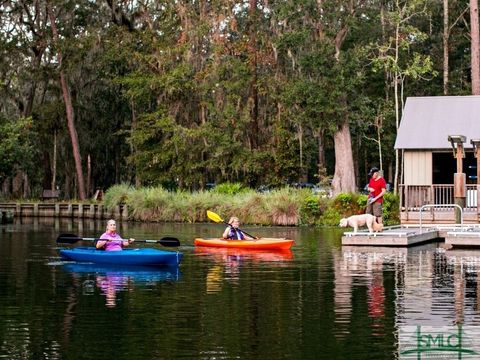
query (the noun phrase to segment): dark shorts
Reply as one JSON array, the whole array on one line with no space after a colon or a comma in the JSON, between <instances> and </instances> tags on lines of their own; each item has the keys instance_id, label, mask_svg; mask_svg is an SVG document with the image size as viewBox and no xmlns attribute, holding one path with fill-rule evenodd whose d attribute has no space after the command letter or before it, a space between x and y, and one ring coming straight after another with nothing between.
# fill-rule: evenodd
<instances>
[{"instance_id":1,"label":"dark shorts","mask_svg":"<svg viewBox=\"0 0 480 360\"><path fill-rule=\"evenodd\" d=\"M367 214L371 214L377 217L382 217L382 204L376 202L372 204L368 204L365 211Z\"/></svg>"}]
</instances>

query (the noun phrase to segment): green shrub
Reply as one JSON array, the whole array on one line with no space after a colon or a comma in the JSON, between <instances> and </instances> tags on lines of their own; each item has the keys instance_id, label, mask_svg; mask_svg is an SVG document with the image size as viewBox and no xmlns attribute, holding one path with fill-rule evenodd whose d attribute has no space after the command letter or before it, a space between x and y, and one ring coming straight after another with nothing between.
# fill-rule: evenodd
<instances>
[{"instance_id":1,"label":"green shrub","mask_svg":"<svg viewBox=\"0 0 480 360\"><path fill-rule=\"evenodd\" d=\"M400 223L399 196L394 194L388 191L384 196L384 201L382 206L383 214L383 221L384 225L395 225Z\"/></svg>"},{"instance_id":2,"label":"green shrub","mask_svg":"<svg viewBox=\"0 0 480 360\"><path fill-rule=\"evenodd\" d=\"M332 206L343 216L349 216L358 214L364 212L364 208L359 204L362 204L363 200L360 200L361 195L356 193L340 193L335 197L333 198L332 202Z\"/></svg>"},{"instance_id":3,"label":"green shrub","mask_svg":"<svg viewBox=\"0 0 480 360\"><path fill-rule=\"evenodd\" d=\"M311 194L306 197L302 199L300 206L300 224L306 224L310 225L315 224L322 212L322 206L321 208L320 198L315 195Z\"/></svg>"},{"instance_id":4,"label":"green shrub","mask_svg":"<svg viewBox=\"0 0 480 360\"><path fill-rule=\"evenodd\" d=\"M299 222L299 191L292 190L288 188L285 188L276 190L266 194L267 200L267 210L271 217L272 225L297 225Z\"/></svg>"},{"instance_id":5,"label":"green shrub","mask_svg":"<svg viewBox=\"0 0 480 360\"><path fill-rule=\"evenodd\" d=\"M234 195L243 192L247 191L250 189L244 187L241 183L234 183L226 182L218 185L214 188L211 191L215 193L227 195Z\"/></svg>"},{"instance_id":6,"label":"green shrub","mask_svg":"<svg viewBox=\"0 0 480 360\"><path fill-rule=\"evenodd\" d=\"M232 216L238 216L244 224L279 225L318 225L337 226L341 218L365 212L367 196L362 194L341 193L334 198L327 198L314 194L308 189L293 189L288 187L265 193L259 193L237 184L225 183L220 185L215 191L183 192L176 192L168 191L161 187L152 187L136 189L126 184L116 185L106 191L104 202L105 206L110 209L117 205L124 204L128 206L131 219L142 221L165 221L198 222L209 221L206 215L206 210L211 210L218 213L226 220ZM390 225L399 223L399 198L391 193L387 193L384 198L383 209L384 225Z\"/></svg>"},{"instance_id":7,"label":"green shrub","mask_svg":"<svg viewBox=\"0 0 480 360\"><path fill-rule=\"evenodd\" d=\"M320 218L319 223L323 225L338 225L339 220L343 217L347 217L353 215L365 213L368 198L367 195L363 194L340 193L336 197L332 199L329 207L322 214ZM384 225L392 225L400 223L399 216L399 197L394 195L393 193L388 192L384 195L384 199L382 207L383 215L383 221Z\"/></svg>"},{"instance_id":8,"label":"green shrub","mask_svg":"<svg viewBox=\"0 0 480 360\"><path fill-rule=\"evenodd\" d=\"M104 201L105 206L109 209L113 209L116 205L126 204L130 195L136 191L133 187L127 184L118 184L120 185L115 185L110 188L105 192Z\"/></svg>"},{"instance_id":9,"label":"green shrub","mask_svg":"<svg viewBox=\"0 0 480 360\"><path fill-rule=\"evenodd\" d=\"M340 220L343 216L337 209L333 207L328 207L330 208L326 209L320 217L319 222L320 225L329 226L338 226Z\"/></svg>"}]
</instances>

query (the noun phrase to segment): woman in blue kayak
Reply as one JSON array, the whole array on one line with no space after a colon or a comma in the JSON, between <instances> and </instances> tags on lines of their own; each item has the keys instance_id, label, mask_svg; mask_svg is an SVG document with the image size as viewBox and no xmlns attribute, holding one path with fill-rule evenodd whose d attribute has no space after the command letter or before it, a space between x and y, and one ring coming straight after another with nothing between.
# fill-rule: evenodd
<instances>
[{"instance_id":1,"label":"woman in blue kayak","mask_svg":"<svg viewBox=\"0 0 480 360\"><path fill-rule=\"evenodd\" d=\"M122 239L120 235L116 231L116 224L115 220L110 219L112 220L108 220L105 233L101 235L99 240L97 241L96 246L97 249L103 249L106 251L121 251L123 247L130 246L128 245L135 240L131 238L127 240Z\"/></svg>"},{"instance_id":2,"label":"woman in blue kayak","mask_svg":"<svg viewBox=\"0 0 480 360\"><path fill-rule=\"evenodd\" d=\"M255 239L245 234L238 228L240 224L239 218L235 217L231 217L228 223L229 225L225 230L223 234L223 238L225 239L234 240L253 240Z\"/></svg>"}]
</instances>

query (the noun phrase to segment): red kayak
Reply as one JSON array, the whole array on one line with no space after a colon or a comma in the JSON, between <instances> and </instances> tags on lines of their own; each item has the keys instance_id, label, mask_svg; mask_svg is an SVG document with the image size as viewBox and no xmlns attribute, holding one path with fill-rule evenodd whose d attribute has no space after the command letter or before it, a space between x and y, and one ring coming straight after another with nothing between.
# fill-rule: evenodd
<instances>
[{"instance_id":1,"label":"red kayak","mask_svg":"<svg viewBox=\"0 0 480 360\"><path fill-rule=\"evenodd\" d=\"M209 238L205 239L201 238L197 238L193 241L196 246L214 247L219 247L241 249L248 249L271 250L285 250L290 249L294 242L294 240L281 238L262 238L254 240L228 240L221 238Z\"/></svg>"}]
</instances>

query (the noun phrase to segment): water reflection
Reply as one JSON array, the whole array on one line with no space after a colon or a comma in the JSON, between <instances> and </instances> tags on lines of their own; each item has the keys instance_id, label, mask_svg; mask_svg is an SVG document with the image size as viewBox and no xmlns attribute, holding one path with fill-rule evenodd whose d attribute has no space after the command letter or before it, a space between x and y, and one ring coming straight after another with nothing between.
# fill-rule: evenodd
<instances>
[{"instance_id":1,"label":"water reflection","mask_svg":"<svg viewBox=\"0 0 480 360\"><path fill-rule=\"evenodd\" d=\"M443 265L444 273L452 278L454 295L455 319L455 323L464 324L480 324L480 283L479 279L480 275L480 250L450 250L439 254L439 257L444 258Z\"/></svg>"},{"instance_id":2,"label":"water reflection","mask_svg":"<svg viewBox=\"0 0 480 360\"><path fill-rule=\"evenodd\" d=\"M117 294L121 292L131 291L134 286L153 286L159 282L170 281L177 281L180 276L179 267L167 268L162 268L138 266L128 266L106 265L83 263L67 263L61 267L66 271L72 273L74 278L86 278L82 283L82 293L85 295L93 295L95 291L95 286L99 289L101 293L106 299L106 306L110 308L115 307L117 303Z\"/></svg>"},{"instance_id":3,"label":"water reflection","mask_svg":"<svg viewBox=\"0 0 480 360\"><path fill-rule=\"evenodd\" d=\"M214 261L215 265L209 267L206 279L206 293L215 293L222 290L222 283L224 280L234 284L238 283L241 266L245 263L259 263L263 262L274 263L281 267L284 262L293 260L293 254L291 250L273 251L264 250L242 249L206 247L195 247L195 254L208 257Z\"/></svg>"},{"instance_id":4,"label":"water reflection","mask_svg":"<svg viewBox=\"0 0 480 360\"><path fill-rule=\"evenodd\" d=\"M296 241L293 253L233 253L224 249L200 249L184 246L185 258L181 265L182 280L177 282L178 276L163 276L155 269L147 268L147 274L127 268L115 270L96 268L92 265L58 263L58 245L55 241L59 233L75 233L87 237L97 236L104 228L104 221L82 222L76 220L48 222L33 218L31 223L0 225L0 359L77 358L80 348L84 359L116 359L128 357L133 360L168 358L196 359L200 358L303 359L402 359L399 343L401 328L429 324L437 328L459 324L480 326L479 293L480 250L440 250L436 244L410 248L342 247L339 232L327 229L265 227L254 229L252 233L278 237L294 237ZM155 238L169 234L178 237L183 245L190 245L194 237L218 236L218 224L154 224L120 223L121 233L137 238ZM115 337L97 336L112 332L115 323Z\"/></svg>"},{"instance_id":5,"label":"water reflection","mask_svg":"<svg viewBox=\"0 0 480 360\"><path fill-rule=\"evenodd\" d=\"M230 261L228 260L237 261L246 260L264 262L281 262L293 260L293 254L291 250L277 250L279 251L270 250L239 249L214 247L195 247L195 254L208 255L217 260L224 261Z\"/></svg>"},{"instance_id":6,"label":"water reflection","mask_svg":"<svg viewBox=\"0 0 480 360\"><path fill-rule=\"evenodd\" d=\"M355 306L352 302L352 294L358 286L366 289L366 304L368 308L369 324L372 336L385 336L386 297L385 274L393 271L394 283L394 327L397 331L396 338L406 329L419 327L445 328L458 325L467 326L480 325L480 250L445 250L432 243L424 246L409 248L359 247L343 246L341 252L333 253L335 274L334 291L336 338L343 338L348 336Z\"/></svg>"},{"instance_id":7,"label":"water reflection","mask_svg":"<svg viewBox=\"0 0 480 360\"><path fill-rule=\"evenodd\" d=\"M334 288L335 320L335 336L340 339L346 337L350 332L350 328L353 307L352 302L352 292L353 288L360 286L366 289L367 312L370 319L370 323L371 331L373 336L385 336L385 305L386 293L384 282L384 271L387 266L395 268L406 262L408 249L404 248L368 247L342 246L341 253L333 253L335 276Z\"/></svg>"}]
</instances>

